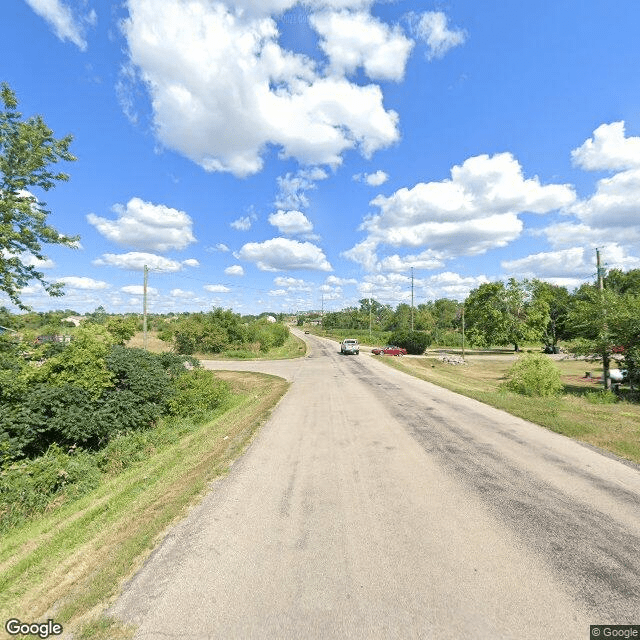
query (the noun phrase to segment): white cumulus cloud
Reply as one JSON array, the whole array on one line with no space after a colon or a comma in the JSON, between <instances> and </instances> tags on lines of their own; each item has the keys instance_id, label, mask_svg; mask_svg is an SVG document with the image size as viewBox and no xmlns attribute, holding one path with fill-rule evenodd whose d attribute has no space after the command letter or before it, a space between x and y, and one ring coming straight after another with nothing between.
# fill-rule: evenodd
<instances>
[{"instance_id":1,"label":"white cumulus cloud","mask_svg":"<svg viewBox=\"0 0 640 640\"><path fill-rule=\"evenodd\" d=\"M226 287L225 285L217 284L215 285L205 285L204 288L206 291L214 293L226 293L230 291L230 288Z\"/></svg>"},{"instance_id":2,"label":"white cumulus cloud","mask_svg":"<svg viewBox=\"0 0 640 640\"><path fill-rule=\"evenodd\" d=\"M606 124L601 124L593 133L593 137L588 139L571 153L574 164L586 170L613 170L636 169L640 168L640 137L625 137L625 125L623 121Z\"/></svg>"},{"instance_id":3,"label":"white cumulus cloud","mask_svg":"<svg viewBox=\"0 0 640 640\"><path fill-rule=\"evenodd\" d=\"M365 157L396 142L399 137L397 113L384 108L382 90L375 84L359 85L343 76L322 70L309 56L280 47L277 24L267 9L271 3L257 11L258 2L245 12L238 3L170 0L128 0L129 16L123 23L130 63L150 93L156 135L163 145L179 152L209 171L226 171L242 177L261 171L263 163L262 155L270 144L279 148L282 157L292 157L307 165L340 165L344 151L358 149ZM373 65L372 74L391 73L396 66L380 61ZM385 43L389 45L401 39L392 29ZM296 3L284 3L273 10L275 16ZM333 2L312 3L310 9L337 5ZM344 2L338 5L353 7L353 3Z\"/></svg>"},{"instance_id":4,"label":"white cumulus cloud","mask_svg":"<svg viewBox=\"0 0 640 640\"><path fill-rule=\"evenodd\" d=\"M57 278L56 282L64 283L66 287L85 290L100 290L107 289L111 286L103 281L99 281L88 277L66 276L65 277Z\"/></svg>"},{"instance_id":5,"label":"white cumulus cloud","mask_svg":"<svg viewBox=\"0 0 640 640\"><path fill-rule=\"evenodd\" d=\"M309 219L301 212L296 210L288 211L279 210L271 214L268 219L269 223L278 228L279 232L289 235L309 233L313 230L313 225Z\"/></svg>"},{"instance_id":6,"label":"white cumulus cloud","mask_svg":"<svg viewBox=\"0 0 640 640\"><path fill-rule=\"evenodd\" d=\"M234 276L244 276L244 270L242 266L240 265L233 265L224 269L224 273L227 275Z\"/></svg>"},{"instance_id":7,"label":"white cumulus cloud","mask_svg":"<svg viewBox=\"0 0 640 640\"><path fill-rule=\"evenodd\" d=\"M451 169L451 179L438 182L420 183L410 189L404 187L388 197L378 196L370 202L380 209L380 214L367 218L361 226L369 236L342 255L361 264L368 270L374 270L380 262L376 252L379 245L384 244L396 247L423 248L430 253L405 258L406 262L425 262L425 268L434 268L435 262L456 256L481 254L491 249L505 246L519 236L524 226L518 215L525 212L542 214L568 206L576 200L572 186L558 184L542 185L537 177L525 179L520 165L510 153L474 156ZM391 256L386 266L393 269L403 258Z\"/></svg>"},{"instance_id":8,"label":"white cumulus cloud","mask_svg":"<svg viewBox=\"0 0 640 640\"><path fill-rule=\"evenodd\" d=\"M308 270L331 271L332 268L323 251L317 246L309 242L301 242L281 237L277 237L261 243L247 243L240 250L236 256L240 259L255 263L261 271L276 271L304 269Z\"/></svg>"},{"instance_id":9,"label":"white cumulus cloud","mask_svg":"<svg viewBox=\"0 0 640 640\"><path fill-rule=\"evenodd\" d=\"M195 241L192 231L192 220L185 212L163 205L159 205L144 201L138 197L134 197L125 205L117 204L113 206L113 210L118 216L118 220L111 220L100 217L92 213L87 216L87 220L106 238L121 245L141 249L163 252L173 249L182 249L191 243Z\"/></svg>"},{"instance_id":10,"label":"white cumulus cloud","mask_svg":"<svg viewBox=\"0 0 640 640\"><path fill-rule=\"evenodd\" d=\"M181 263L164 257L153 254L138 252L130 252L123 254L113 254L109 253L105 254L93 261L93 264L99 266L112 266L124 269L139 271L144 271L145 264L151 271L178 272L183 268Z\"/></svg>"},{"instance_id":11,"label":"white cumulus cloud","mask_svg":"<svg viewBox=\"0 0 640 640\"><path fill-rule=\"evenodd\" d=\"M413 46L413 41L404 36L399 27L391 27L364 11L355 12L342 10L322 12L311 16L310 22L320 36L320 46L328 57L331 71L337 74L352 74L361 66L366 75L372 79L399 81L403 79L407 60Z\"/></svg>"},{"instance_id":12,"label":"white cumulus cloud","mask_svg":"<svg viewBox=\"0 0 640 640\"><path fill-rule=\"evenodd\" d=\"M143 296L144 294L144 285L128 285L126 286L122 286L120 290L125 293L130 295ZM159 293L157 289L152 287L147 287L147 295L151 296L155 296Z\"/></svg>"}]
</instances>

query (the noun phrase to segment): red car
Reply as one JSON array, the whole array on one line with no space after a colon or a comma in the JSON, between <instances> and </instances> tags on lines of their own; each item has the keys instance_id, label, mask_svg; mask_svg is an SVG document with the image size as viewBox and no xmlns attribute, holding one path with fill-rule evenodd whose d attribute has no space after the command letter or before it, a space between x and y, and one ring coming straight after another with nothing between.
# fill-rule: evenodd
<instances>
[{"instance_id":1,"label":"red car","mask_svg":"<svg viewBox=\"0 0 640 640\"><path fill-rule=\"evenodd\" d=\"M399 356L407 354L407 349L395 346L387 346L383 348L372 348L372 354L377 355L388 355Z\"/></svg>"}]
</instances>

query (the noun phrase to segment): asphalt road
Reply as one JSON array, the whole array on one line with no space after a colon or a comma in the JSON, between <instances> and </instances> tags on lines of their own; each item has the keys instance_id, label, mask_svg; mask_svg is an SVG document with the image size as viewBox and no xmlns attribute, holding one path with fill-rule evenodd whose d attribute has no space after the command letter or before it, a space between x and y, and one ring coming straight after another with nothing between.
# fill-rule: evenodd
<instances>
[{"instance_id":1,"label":"asphalt road","mask_svg":"<svg viewBox=\"0 0 640 640\"><path fill-rule=\"evenodd\" d=\"M110 613L139 626L138 639L291 638L382 638L588 640L590 624L640 624L640 472L637 468L529 423L388 368L371 355L341 356L336 343L305 335L313 350L307 358L281 362L206 363L211 368L268 371L294 382L246 454L170 534L128 586Z\"/></svg>"}]
</instances>

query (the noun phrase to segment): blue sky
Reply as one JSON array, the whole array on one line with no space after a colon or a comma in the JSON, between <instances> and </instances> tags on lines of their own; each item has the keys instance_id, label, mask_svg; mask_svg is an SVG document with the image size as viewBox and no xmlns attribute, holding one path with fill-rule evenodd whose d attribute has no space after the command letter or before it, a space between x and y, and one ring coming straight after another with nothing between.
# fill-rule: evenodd
<instances>
[{"instance_id":1,"label":"blue sky","mask_svg":"<svg viewBox=\"0 0 640 640\"><path fill-rule=\"evenodd\" d=\"M115 3L92 0L9 0L0 7L0 78L15 90L24 116L42 114L59 138L71 132L77 161L64 168L72 178L46 194L34 192L52 211L50 222L65 234L82 236L78 250L50 246L43 268L49 280L65 282L66 297L52 300L35 284L23 291L23 300L37 310L71 308L83 314L101 305L111 312L141 311L142 266L149 265L150 312L207 310L217 305L243 313L345 308L370 295L391 306L410 301L413 266L416 304L443 297L461 300L480 283L508 277L537 277L572 288L595 277L595 247L600 247L608 268L640 268L640 39L640 3L634 0L505 2L501 0L434 2L243 0L235 3L204 0L125 0Z\"/></svg>"}]
</instances>

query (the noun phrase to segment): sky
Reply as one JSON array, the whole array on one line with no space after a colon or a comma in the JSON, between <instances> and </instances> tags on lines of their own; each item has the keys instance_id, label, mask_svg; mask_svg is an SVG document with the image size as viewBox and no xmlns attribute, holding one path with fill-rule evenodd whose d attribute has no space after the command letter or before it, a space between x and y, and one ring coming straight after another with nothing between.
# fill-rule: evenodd
<instances>
[{"instance_id":1,"label":"sky","mask_svg":"<svg viewBox=\"0 0 640 640\"><path fill-rule=\"evenodd\" d=\"M77 249L47 245L41 267L48 281L65 283L65 297L51 299L36 282L22 291L22 300L36 310L71 309L83 314L102 306L110 313L142 312L143 267L148 266L148 311L161 313L229 308L241 314L342 309L370 296L392 306L411 301L412 284L415 305L443 297L461 301L481 283L510 278L539 278L571 289L595 278L596 246L607 268L640 269L640 2L629 0L444 1L440 2L348 0L241 0L237 2L205 0L5 0L0 7L0 79L14 90L25 118L40 113L58 138L72 133L75 162L63 164L71 179L46 192L32 191L51 211L49 222L65 235L81 235ZM0 304L13 308L1 293Z\"/></svg>"}]
</instances>

